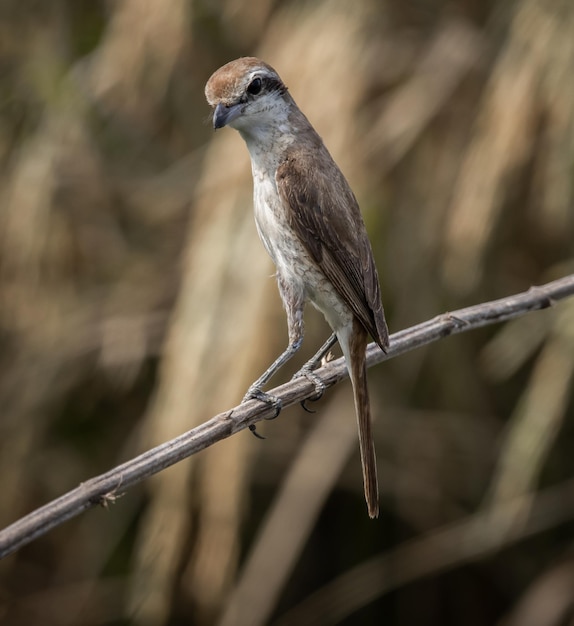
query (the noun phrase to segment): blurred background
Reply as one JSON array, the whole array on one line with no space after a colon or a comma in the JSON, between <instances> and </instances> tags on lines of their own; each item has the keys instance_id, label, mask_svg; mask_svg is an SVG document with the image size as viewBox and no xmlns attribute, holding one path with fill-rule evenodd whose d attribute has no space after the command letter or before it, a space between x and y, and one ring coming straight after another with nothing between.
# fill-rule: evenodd
<instances>
[{"instance_id":1,"label":"blurred background","mask_svg":"<svg viewBox=\"0 0 574 626\"><path fill-rule=\"evenodd\" d=\"M249 157L239 134L227 128L214 134L202 89L213 70L239 55L258 55L275 67L332 152L359 199L374 248L389 325L393 332L450 310L505 296L574 272L574 4L569 0L319 0L307 3L295 0L0 0L0 521L2 527L90 478L236 405L248 386L286 345L286 326L271 266L253 226ZM382 504L380 519L369 521L364 502L350 385L337 385L307 414L297 406L259 427L265 442L243 432L131 489L109 509L90 510L0 562L0 623L8 625L180 625L341 624L527 626L574 624L573 441L574 300L505 324L450 338L371 369ZM316 311L308 310L305 349L275 382L286 380L331 332Z\"/></svg>"}]
</instances>

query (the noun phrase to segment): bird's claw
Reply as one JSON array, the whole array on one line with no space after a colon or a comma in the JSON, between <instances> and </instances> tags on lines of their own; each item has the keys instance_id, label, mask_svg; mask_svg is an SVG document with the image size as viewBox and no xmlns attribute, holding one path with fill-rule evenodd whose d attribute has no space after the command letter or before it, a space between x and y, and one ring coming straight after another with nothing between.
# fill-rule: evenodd
<instances>
[{"instance_id":1,"label":"bird's claw","mask_svg":"<svg viewBox=\"0 0 574 626\"><path fill-rule=\"evenodd\" d=\"M295 374L294 378L306 377L315 387L315 394L313 397L302 400L300 404L305 411L309 413L314 413L316 412L305 405L307 401L315 402L321 399L326 389L326 386L322 380L315 374L311 368L307 367L303 367L300 371Z\"/></svg>"},{"instance_id":2,"label":"bird's claw","mask_svg":"<svg viewBox=\"0 0 574 626\"><path fill-rule=\"evenodd\" d=\"M255 424L250 424L249 427L250 432L257 438L263 440L267 438L257 432Z\"/></svg>"},{"instance_id":3,"label":"bird's claw","mask_svg":"<svg viewBox=\"0 0 574 626\"><path fill-rule=\"evenodd\" d=\"M258 400L274 408L276 412L271 416L264 419L271 420L277 418L282 409L282 404L281 399L265 392L255 387L248 389L241 403L254 399ZM249 429L253 435L259 439L264 439L266 438L257 432L255 424L249 425Z\"/></svg>"},{"instance_id":4,"label":"bird's claw","mask_svg":"<svg viewBox=\"0 0 574 626\"><path fill-rule=\"evenodd\" d=\"M250 388L245 395L241 403L243 403L249 400L255 399L260 401L275 409L275 414L264 419L272 420L278 417L282 409L282 402L280 398L256 388Z\"/></svg>"}]
</instances>

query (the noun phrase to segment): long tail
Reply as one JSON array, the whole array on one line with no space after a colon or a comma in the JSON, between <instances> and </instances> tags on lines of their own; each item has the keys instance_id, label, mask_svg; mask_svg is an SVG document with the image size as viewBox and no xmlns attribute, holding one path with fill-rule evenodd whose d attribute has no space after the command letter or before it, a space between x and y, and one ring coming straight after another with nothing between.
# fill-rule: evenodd
<instances>
[{"instance_id":1,"label":"long tail","mask_svg":"<svg viewBox=\"0 0 574 626\"><path fill-rule=\"evenodd\" d=\"M375 446L373 436L371 415L367 381L366 354L366 348L368 341L367 333L356 317L351 326L340 330L337 334L347 365L352 383L358 427L359 440L364 486L364 491L369 515L372 519L379 516L379 501Z\"/></svg>"}]
</instances>

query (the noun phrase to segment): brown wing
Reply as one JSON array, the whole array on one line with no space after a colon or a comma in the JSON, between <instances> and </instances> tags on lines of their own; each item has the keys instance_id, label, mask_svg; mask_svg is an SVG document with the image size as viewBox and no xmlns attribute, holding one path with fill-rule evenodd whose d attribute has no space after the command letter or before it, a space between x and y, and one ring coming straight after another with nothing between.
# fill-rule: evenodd
<instances>
[{"instance_id":1,"label":"brown wing","mask_svg":"<svg viewBox=\"0 0 574 626\"><path fill-rule=\"evenodd\" d=\"M342 174L321 143L304 155L293 153L277 168L276 181L280 196L290 209L291 225L325 275L368 332L384 351L388 345L388 332L382 307L378 277L370 244L357 201ZM321 167L305 168L300 163L316 163L320 161Z\"/></svg>"}]
</instances>

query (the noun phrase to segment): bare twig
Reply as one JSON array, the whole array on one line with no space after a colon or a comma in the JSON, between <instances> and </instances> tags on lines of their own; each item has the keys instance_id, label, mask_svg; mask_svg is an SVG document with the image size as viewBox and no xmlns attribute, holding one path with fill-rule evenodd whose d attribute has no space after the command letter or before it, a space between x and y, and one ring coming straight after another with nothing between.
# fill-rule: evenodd
<instances>
[{"instance_id":1,"label":"bare twig","mask_svg":"<svg viewBox=\"0 0 574 626\"><path fill-rule=\"evenodd\" d=\"M108 505L134 484L262 420L274 416L275 410L257 401L250 401L216 416L201 425L130 460L106 473L86 481L73 490L22 518L0 532L0 558L8 555L67 520L96 505ZM574 274L516 295L447 313L392 335L390 347L386 355L374 344L369 344L367 356L369 367L447 336L518 317L532 311L549 307L555 301L574 295ZM316 394L314 385L305 378L298 378L274 389L271 393L281 399L284 408ZM327 387L331 387L347 376L343 359L336 359L315 372Z\"/></svg>"}]
</instances>

